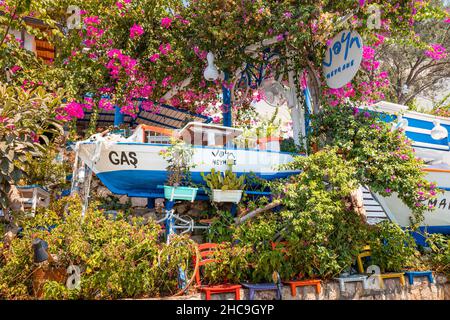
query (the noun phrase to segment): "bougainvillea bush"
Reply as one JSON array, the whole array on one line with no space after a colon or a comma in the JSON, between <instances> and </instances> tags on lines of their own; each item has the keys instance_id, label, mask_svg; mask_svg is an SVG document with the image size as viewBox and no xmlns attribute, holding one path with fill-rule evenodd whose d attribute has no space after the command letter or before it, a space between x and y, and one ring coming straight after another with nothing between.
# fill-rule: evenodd
<instances>
[{"instance_id":1,"label":"bougainvillea bush","mask_svg":"<svg viewBox=\"0 0 450 320\"><path fill-rule=\"evenodd\" d=\"M395 192L409 207L413 213L412 222L416 224L421 222L423 218L423 212L434 209L427 206L427 199L435 197L438 191L435 184L424 179L425 173L421 170L424 162L416 157L410 141L401 130L393 130L392 125L382 121L382 115L371 111L348 104L337 107L324 107L320 113L313 116L311 143L320 148L324 146L336 146L339 152L347 162L355 168L354 176L359 184L370 187L372 191L379 193L384 196L389 196Z\"/></svg>"}]
</instances>

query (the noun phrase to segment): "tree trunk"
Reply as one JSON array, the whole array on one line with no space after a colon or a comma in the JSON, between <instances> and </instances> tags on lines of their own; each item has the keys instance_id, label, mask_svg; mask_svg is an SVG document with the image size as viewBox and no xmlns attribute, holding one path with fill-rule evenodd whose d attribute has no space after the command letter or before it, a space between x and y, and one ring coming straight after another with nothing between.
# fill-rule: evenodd
<instances>
[{"instance_id":1,"label":"tree trunk","mask_svg":"<svg viewBox=\"0 0 450 320\"><path fill-rule=\"evenodd\" d=\"M12 185L8 194L9 209L12 211L24 211L23 202L22 204L20 192L18 190L16 186Z\"/></svg>"},{"instance_id":2,"label":"tree trunk","mask_svg":"<svg viewBox=\"0 0 450 320\"><path fill-rule=\"evenodd\" d=\"M361 219L365 224L366 222L366 212L364 207L363 198L363 194L361 186L360 188L354 190L350 195L351 203L354 210L361 218Z\"/></svg>"},{"instance_id":3,"label":"tree trunk","mask_svg":"<svg viewBox=\"0 0 450 320\"><path fill-rule=\"evenodd\" d=\"M274 208L280 205L282 201L276 200L264 207L260 208L257 209L249 213L248 213L241 217L239 217L235 219L235 223L238 225L241 224L247 220L254 217L259 214Z\"/></svg>"}]
</instances>

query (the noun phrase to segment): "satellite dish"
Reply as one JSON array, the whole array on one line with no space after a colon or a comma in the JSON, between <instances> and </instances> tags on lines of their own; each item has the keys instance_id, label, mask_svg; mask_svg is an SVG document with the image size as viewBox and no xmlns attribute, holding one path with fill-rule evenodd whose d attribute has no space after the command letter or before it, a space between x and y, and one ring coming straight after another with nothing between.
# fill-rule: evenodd
<instances>
[{"instance_id":1,"label":"satellite dish","mask_svg":"<svg viewBox=\"0 0 450 320\"><path fill-rule=\"evenodd\" d=\"M263 100L269 105L274 107L278 107L283 104L287 102L286 92L285 88L279 82L272 78L268 78L270 79L265 79L261 85L261 89L263 93Z\"/></svg>"}]
</instances>

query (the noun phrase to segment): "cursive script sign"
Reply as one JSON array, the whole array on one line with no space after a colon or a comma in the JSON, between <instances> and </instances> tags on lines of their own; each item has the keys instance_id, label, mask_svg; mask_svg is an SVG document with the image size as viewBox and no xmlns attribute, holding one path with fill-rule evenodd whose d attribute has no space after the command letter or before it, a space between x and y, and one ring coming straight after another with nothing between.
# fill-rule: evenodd
<instances>
[{"instance_id":1,"label":"cursive script sign","mask_svg":"<svg viewBox=\"0 0 450 320\"><path fill-rule=\"evenodd\" d=\"M355 31L344 30L333 38L328 46L323 63L323 70L327 84L331 88L340 88L350 82L356 74L362 61L363 49L363 44L360 35Z\"/></svg>"}]
</instances>

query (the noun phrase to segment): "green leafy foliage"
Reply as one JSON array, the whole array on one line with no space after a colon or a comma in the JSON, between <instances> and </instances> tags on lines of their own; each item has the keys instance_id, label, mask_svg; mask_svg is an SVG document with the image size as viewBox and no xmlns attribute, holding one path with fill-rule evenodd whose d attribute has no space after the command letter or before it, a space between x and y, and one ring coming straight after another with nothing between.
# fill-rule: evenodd
<instances>
[{"instance_id":1,"label":"green leafy foliage","mask_svg":"<svg viewBox=\"0 0 450 320\"><path fill-rule=\"evenodd\" d=\"M170 146L166 149L161 151L162 156L169 164L166 168L168 172L168 180L166 184L170 186L175 186L190 185L190 169L196 165L192 163L193 152L194 153L192 146L185 143L183 140L173 139Z\"/></svg>"},{"instance_id":2,"label":"green leafy foliage","mask_svg":"<svg viewBox=\"0 0 450 320\"><path fill-rule=\"evenodd\" d=\"M26 184L36 184L54 189L58 188L62 189L70 186L66 182L66 175L72 172L71 162L58 158L61 157L56 144L61 141L57 141L54 143L49 145L44 151L41 157L37 158L32 157L31 154L27 154L27 159L28 163Z\"/></svg>"},{"instance_id":3,"label":"green leafy foliage","mask_svg":"<svg viewBox=\"0 0 450 320\"><path fill-rule=\"evenodd\" d=\"M213 167L210 174L206 175L201 171L201 174L206 184L211 190L215 189L224 190L222 191L229 190L243 190L245 187L245 175L241 175L239 178L231 169L225 171L223 174L219 171L216 171Z\"/></svg>"},{"instance_id":4,"label":"green leafy foliage","mask_svg":"<svg viewBox=\"0 0 450 320\"><path fill-rule=\"evenodd\" d=\"M217 250L216 248L210 258L214 260L213 262L206 264L203 271L204 275L202 283L207 284L237 283L243 279L247 271L248 263L246 259L247 253L251 250L251 246L233 246L230 242L219 243Z\"/></svg>"},{"instance_id":5,"label":"green leafy foliage","mask_svg":"<svg viewBox=\"0 0 450 320\"><path fill-rule=\"evenodd\" d=\"M308 157L296 157L293 163L289 164L288 168L304 170L301 174L291 177L287 184L279 183L274 185L274 190L278 191L284 207L280 214L285 222L289 222L283 234L288 243L288 249L294 270L301 271L303 276L308 278L318 276L325 278L335 276L351 265L364 243L366 236L366 226L361 218L354 210L350 197L351 192L358 187L358 182L355 177L356 170L338 154L336 149L326 149Z\"/></svg>"},{"instance_id":6,"label":"green leafy foliage","mask_svg":"<svg viewBox=\"0 0 450 320\"><path fill-rule=\"evenodd\" d=\"M209 242L217 243L226 242L233 242L233 236L234 232L233 227L234 223L234 219L230 212L230 211L217 210L217 211L208 230L207 238Z\"/></svg>"},{"instance_id":7,"label":"green leafy foliage","mask_svg":"<svg viewBox=\"0 0 450 320\"><path fill-rule=\"evenodd\" d=\"M391 125L381 121L380 116L375 113L358 109L349 105L337 107L326 107L318 114L314 116L312 121L313 133L312 142L320 148L324 146L335 146L342 157L350 165L354 167L353 177L359 184L368 186L373 191L387 197L396 191L398 197L413 211L412 222L416 224L423 220L423 213L430 209L425 200L432 198L436 195L433 184L424 179L425 173L421 170L424 163L416 157L410 141L402 131L391 130Z\"/></svg>"},{"instance_id":8,"label":"green leafy foliage","mask_svg":"<svg viewBox=\"0 0 450 320\"><path fill-rule=\"evenodd\" d=\"M23 178L27 178L28 169L33 162L33 158L38 159L44 154L45 146L49 144L50 139L62 134L62 128L59 122L54 119L55 109L61 106L61 100L64 96L64 92L60 89L57 94L48 93L42 86L31 90L24 90L20 87L8 86L0 84L0 207L7 208L9 202L8 197L8 193L12 185L16 184Z\"/></svg>"},{"instance_id":9,"label":"green leafy foliage","mask_svg":"<svg viewBox=\"0 0 450 320\"><path fill-rule=\"evenodd\" d=\"M406 267L410 266L415 257L416 249L416 245L414 240L410 233L401 229L397 224L387 221L383 221L377 225L375 230L371 234L369 242L371 253L372 264L379 266L382 272L399 272Z\"/></svg>"},{"instance_id":10,"label":"green leafy foliage","mask_svg":"<svg viewBox=\"0 0 450 320\"><path fill-rule=\"evenodd\" d=\"M450 238L447 236L439 234L432 234L427 237L427 242L431 250L430 257L431 262L433 269L450 277Z\"/></svg>"},{"instance_id":11,"label":"green leafy foliage","mask_svg":"<svg viewBox=\"0 0 450 320\"><path fill-rule=\"evenodd\" d=\"M78 265L81 270L81 279L80 290L68 290L63 284L47 283L44 287L44 298L55 299L116 299L126 297L145 297L172 294L177 291L177 271L179 266L186 268L191 265L193 257L193 242L185 237L174 236L169 244L159 244L159 237L161 230L160 226L153 222L144 225L141 218L125 219L122 215L118 215L115 220L108 219L102 211L90 208L84 217L81 216L81 202L75 198L66 203L58 202L56 207L37 214L34 219L23 220L19 222L23 227L23 238L14 238L9 249L4 252L0 267L0 297L9 299L22 298L31 298L31 274L35 267L32 261L31 242L33 238L38 237L49 243L48 252L57 256L57 262L52 263L52 267L65 269L70 265ZM37 228L39 226L54 226L51 232ZM67 214L63 213L63 207L67 207Z\"/></svg>"}]
</instances>

